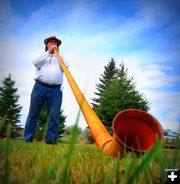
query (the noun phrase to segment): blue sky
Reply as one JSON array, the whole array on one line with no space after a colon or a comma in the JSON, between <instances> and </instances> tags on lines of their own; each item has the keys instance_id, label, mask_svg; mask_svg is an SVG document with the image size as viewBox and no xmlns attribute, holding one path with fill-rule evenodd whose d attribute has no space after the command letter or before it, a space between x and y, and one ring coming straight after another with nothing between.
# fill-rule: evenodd
<instances>
[{"instance_id":1,"label":"blue sky","mask_svg":"<svg viewBox=\"0 0 180 184\"><path fill-rule=\"evenodd\" d=\"M108 62L113 57L117 61L117 65L123 60L129 72L129 76L133 77L139 91L145 95L151 106L150 113L158 119L165 128L177 129L180 121L180 71L179 60L180 56L179 52L180 48L180 17L178 12L180 8L180 2L177 0L154 0L150 1L142 0L121 0L117 1L95 0L56 0L52 1L18 0L2 0L0 10L0 55L1 53L0 76L1 79L10 72L16 81L20 98L20 102L23 106L21 122L24 126L29 106L30 95L34 81L33 81L35 69L31 62L33 58L44 52L43 40L48 36L54 34L62 40L62 45L60 48L60 53L66 62L70 64L70 71L89 102L94 97L95 85L99 82L99 78ZM67 116L67 125L74 124L78 110L78 106L66 80L64 76L64 82L63 89L64 93L63 104L64 111ZM86 127L86 122L82 116L79 124L82 128Z\"/></svg>"}]
</instances>

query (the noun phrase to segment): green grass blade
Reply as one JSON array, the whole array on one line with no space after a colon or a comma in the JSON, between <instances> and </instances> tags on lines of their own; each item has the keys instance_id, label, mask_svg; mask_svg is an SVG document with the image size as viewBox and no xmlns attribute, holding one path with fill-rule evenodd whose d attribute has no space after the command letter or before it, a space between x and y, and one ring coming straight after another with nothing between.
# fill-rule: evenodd
<instances>
[{"instance_id":1,"label":"green grass blade","mask_svg":"<svg viewBox=\"0 0 180 184\"><path fill-rule=\"evenodd\" d=\"M74 145L76 141L78 132L78 124L80 116L81 111L79 110L81 109L79 109L75 124L72 130L72 135L70 140L70 144L67 152L67 157L66 162L64 168L62 172L62 184L66 183L68 178L68 170L70 163L74 148Z\"/></svg>"},{"instance_id":2,"label":"green grass blade","mask_svg":"<svg viewBox=\"0 0 180 184\"><path fill-rule=\"evenodd\" d=\"M116 184L119 184L120 180L120 157L117 157L116 166Z\"/></svg>"},{"instance_id":3,"label":"green grass blade","mask_svg":"<svg viewBox=\"0 0 180 184\"><path fill-rule=\"evenodd\" d=\"M171 167L174 168L180 168L180 160L178 163L177 161L179 160L178 156L178 152L179 150L177 149L180 149L180 141L179 137L176 137L175 144L174 154L173 154Z\"/></svg>"},{"instance_id":4,"label":"green grass blade","mask_svg":"<svg viewBox=\"0 0 180 184\"><path fill-rule=\"evenodd\" d=\"M10 163L9 158L10 152L9 154L10 150L10 141L11 127L9 124L7 127L6 136L7 134L4 150L4 167L3 165L4 171L4 182L5 184L9 184L10 182Z\"/></svg>"},{"instance_id":5,"label":"green grass blade","mask_svg":"<svg viewBox=\"0 0 180 184\"><path fill-rule=\"evenodd\" d=\"M155 146L147 153L141 163L136 169L134 173L131 178L130 177L129 183L134 183L134 182L139 176L142 171L143 173L143 171L149 162L153 159L154 155L158 153L160 149L161 143L159 142L157 142Z\"/></svg>"}]
</instances>

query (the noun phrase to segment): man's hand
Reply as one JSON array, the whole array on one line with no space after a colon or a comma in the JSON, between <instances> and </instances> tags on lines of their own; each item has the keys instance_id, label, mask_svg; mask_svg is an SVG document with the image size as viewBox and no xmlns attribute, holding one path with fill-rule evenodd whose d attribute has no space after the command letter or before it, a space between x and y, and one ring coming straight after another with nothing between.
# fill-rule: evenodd
<instances>
[{"instance_id":1,"label":"man's hand","mask_svg":"<svg viewBox=\"0 0 180 184\"><path fill-rule=\"evenodd\" d=\"M57 48L57 45L54 44L52 45L48 48L48 52L52 54L54 53L54 48L58 49Z\"/></svg>"}]
</instances>

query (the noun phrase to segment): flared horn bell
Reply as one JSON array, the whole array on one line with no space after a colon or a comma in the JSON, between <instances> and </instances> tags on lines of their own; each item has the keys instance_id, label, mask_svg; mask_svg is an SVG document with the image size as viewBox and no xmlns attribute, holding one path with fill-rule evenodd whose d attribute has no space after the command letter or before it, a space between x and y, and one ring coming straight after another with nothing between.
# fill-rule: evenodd
<instances>
[{"instance_id":1,"label":"flared horn bell","mask_svg":"<svg viewBox=\"0 0 180 184\"><path fill-rule=\"evenodd\" d=\"M94 139L97 147L103 150L105 154L115 156L119 155L123 158L124 149L125 149L137 152L145 152L152 148L156 141L156 134L159 139L163 139L163 130L159 122L151 115L141 110L135 109L129 109L119 112L115 117L113 121L113 130L114 134L113 137L111 136L105 127L87 101L68 70L58 52L57 49L54 49L56 55L60 63L60 65L65 74L69 84L80 107L86 121Z\"/></svg>"},{"instance_id":2,"label":"flared horn bell","mask_svg":"<svg viewBox=\"0 0 180 184\"><path fill-rule=\"evenodd\" d=\"M115 135L115 137L117 141L120 146L129 150L137 152L145 152L152 148L156 142L157 139L162 140L164 136L163 133L163 129L161 125L158 120L151 115L144 111L137 109L127 109L118 113L115 117L113 121L113 131Z\"/></svg>"}]
</instances>

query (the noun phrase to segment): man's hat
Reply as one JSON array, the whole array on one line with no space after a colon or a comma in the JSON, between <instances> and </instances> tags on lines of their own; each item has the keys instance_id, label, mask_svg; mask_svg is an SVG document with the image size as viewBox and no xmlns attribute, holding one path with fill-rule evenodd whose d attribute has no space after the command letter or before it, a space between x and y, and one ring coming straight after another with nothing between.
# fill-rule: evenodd
<instances>
[{"instance_id":1,"label":"man's hat","mask_svg":"<svg viewBox=\"0 0 180 184\"><path fill-rule=\"evenodd\" d=\"M57 40L57 44L58 46L61 45L62 41L60 40L55 36L51 36L49 37L44 40L44 43L46 46L50 39L51 40Z\"/></svg>"}]
</instances>

